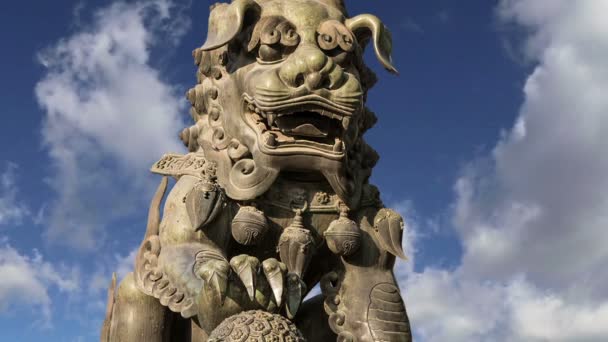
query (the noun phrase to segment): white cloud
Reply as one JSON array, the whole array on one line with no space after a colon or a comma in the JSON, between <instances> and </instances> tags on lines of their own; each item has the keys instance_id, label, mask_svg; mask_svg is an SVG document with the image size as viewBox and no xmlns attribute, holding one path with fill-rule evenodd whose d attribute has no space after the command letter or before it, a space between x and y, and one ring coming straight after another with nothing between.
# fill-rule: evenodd
<instances>
[{"instance_id":1,"label":"white cloud","mask_svg":"<svg viewBox=\"0 0 608 342\"><path fill-rule=\"evenodd\" d=\"M135 249L131 250L132 251L125 256L116 255L117 264L116 269L117 279L121 280L130 272L134 271L135 258L139 249L139 245Z\"/></svg>"},{"instance_id":2,"label":"white cloud","mask_svg":"<svg viewBox=\"0 0 608 342\"><path fill-rule=\"evenodd\" d=\"M402 287L408 307L408 312L418 341L519 341L523 342L546 341L604 341L608 335L608 302L590 302L569 298L565 295L536 287L522 277L515 277L509 282L482 280L465 273L460 269L453 272L434 269L427 269L420 273L402 274Z\"/></svg>"},{"instance_id":3,"label":"white cloud","mask_svg":"<svg viewBox=\"0 0 608 342\"><path fill-rule=\"evenodd\" d=\"M18 188L16 182L16 172L18 168L16 164L8 162L6 168L0 175L0 225L15 224L20 224L24 218L28 216L31 213L26 204L21 202L18 198Z\"/></svg>"},{"instance_id":4,"label":"white cloud","mask_svg":"<svg viewBox=\"0 0 608 342\"><path fill-rule=\"evenodd\" d=\"M82 290L77 293L71 293L66 297L59 297L66 302L65 308L62 314L63 320L76 323L83 329L89 332L87 335L87 340L98 339L100 328L104 318L107 307L108 295L108 290L111 283L112 273L117 273L117 287L126 274L133 271L134 260L139 246L124 254L116 253L109 255L96 258L93 264L87 267L88 272L82 276L82 282L83 286Z\"/></svg>"},{"instance_id":5,"label":"white cloud","mask_svg":"<svg viewBox=\"0 0 608 342\"><path fill-rule=\"evenodd\" d=\"M421 234L422 230L420 226L421 219L417 213L411 200L404 200L389 206L403 217L405 223L402 241L403 250L408 259L404 261L397 257L396 266L400 271L409 273L412 272L415 264L416 250L416 242L422 238Z\"/></svg>"},{"instance_id":6,"label":"white cloud","mask_svg":"<svg viewBox=\"0 0 608 342\"><path fill-rule=\"evenodd\" d=\"M46 113L43 131L44 144L51 158L56 173L48 180L59 196L49 207L49 227L46 233L51 241L84 250L94 249L103 240L108 224L138 208L149 191L147 173L150 165L165 152L182 150L178 142L177 133L183 124L180 116L185 113L183 96L163 80L159 72L150 63L151 49L160 46L173 46L188 26L188 18L183 15L181 9L169 0L118 2L96 12L92 23L70 36L62 39L39 55L40 62L47 68L45 77L35 86L37 100Z\"/></svg>"},{"instance_id":7,"label":"white cloud","mask_svg":"<svg viewBox=\"0 0 608 342\"><path fill-rule=\"evenodd\" d=\"M538 1L525 0L503 1L499 12L504 20L510 20L530 28L533 33L527 46L529 53L538 60L538 65L528 79L524 88L525 100L514 130L501 139L492 154L492 167L486 170L478 168L460 178L457 188L459 213L456 221L468 245L475 246L478 233L489 234L488 242L505 246L496 250L470 249L465 257L465 263L476 263L474 268L483 275L491 276L508 275L524 269L530 281L543 287L562 289L569 287L572 279L588 279L601 271L608 260L608 249L604 243L608 238L608 176L608 160L605 156L608 149L608 66L598 55L608 56L608 23L602 15L608 8L608 1L553 1L550 6L540 6ZM598 284L597 291L608 291L608 283ZM481 264L477 261L493 253L497 254Z\"/></svg>"},{"instance_id":8,"label":"white cloud","mask_svg":"<svg viewBox=\"0 0 608 342\"><path fill-rule=\"evenodd\" d=\"M404 293L412 326L416 335L416 340L423 341L440 341L444 340L457 341L477 341L490 340L488 335L496 329L500 318L504 316L504 310L501 305L504 298L501 298L500 288L488 284L484 285L474 281L462 280L459 274L443 270L428 269L421 273L413 273L404 277L401 286Z\"/></svg>"},{"instance_id":9,"label":"white cloud","mask_svg":"<svg viewBox=\"0 0 608 342\"><path fill-rule=\"evenodd\" d=\"M64 293L71 293L79 290L79 273L77 269L71 269L61 266L56 266L44 260L38 251L34 250L31 256L21 254L3 239L0 243L0 286L0 313L12 312L14 308L18 310L24 307L34 307L40 310L39 318L44 326L51 326L51 309L52 303L49 293L49 288L53 287Z\"/></svg>"},{"instance_id":10,"label":"white cloud","mask_svg":"<svg viewBox=\"0 0 608 342\"><path fill-rule=\"evenodd\" d=\"M94 273L90 276L88 289L91 296L97 296L106 300L106 291L111 281L112 273L116 273L118 283L130 272L134 271L134 264L136 255L140 247L138 246L125 255L115 254L113 258L106 262L98 264Z\"/></svg>"},{"instance_id":11,"label":"white cloud","mask_svg":"<svg viewBox=\"0 0 608 342\"><path fill-rule=\"evenodd\" d=\"M455 184L454 224L462 241L464 252L461 265L453 272L428 268L419 273L401 271L400 275L413 326L420 341L605 341L608 337L608 273L604 270L608 260L608 161L605 154L608 149L608 24L603 15L608 11L608 1L573 1L503 0L498 7L499 19L522 26L529 32L525 48L528 59L536 64L524 87L525 100L513 129L503 135L490 155L471 164Z\"/></svg>"}]
</instances>

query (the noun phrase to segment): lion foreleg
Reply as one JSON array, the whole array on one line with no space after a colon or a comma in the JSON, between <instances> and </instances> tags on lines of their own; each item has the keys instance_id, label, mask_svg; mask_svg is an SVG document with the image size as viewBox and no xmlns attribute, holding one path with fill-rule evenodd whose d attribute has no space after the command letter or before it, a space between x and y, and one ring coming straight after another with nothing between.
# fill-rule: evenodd
<instances>
[{"instance_id":1,"label":"lion foreleg","mask_svg":"<svg viewBox=\"0 0 608 342\"><path fill-rule=\"evenodd\" d=\"M326 298L324 307L329 315L329 323L332 330L338 334L340 341L375 342L379 341L394 342L408 342L412 341L410 326L405 306L393 270L396 256L404 256L401 246L401 241L404 227L401 217L392 210L370 208L359 213L359 222L362 233L361 246L357 252L351 256L342 258L342 265L337 270L326 275L321 281L321 287Z\"/></svg>"},{"instance_id":2,"label":"lion foreleg","mask_svg":"<svg viewBox=\"0 0 608 342\"><path fill-rule=\"evenodd\" d=\"M115 278L109 292L108 309L102 330L101 339L102 342L138 341L157 342L167 342L172 341L171 336L171 329L176 317L169 309L161 305L158 299L147 295L142 292L137 288L134 280L133 273L129 273L121 282L117 290L114 292L115 282Z\"/></svg>"}]
</instances>

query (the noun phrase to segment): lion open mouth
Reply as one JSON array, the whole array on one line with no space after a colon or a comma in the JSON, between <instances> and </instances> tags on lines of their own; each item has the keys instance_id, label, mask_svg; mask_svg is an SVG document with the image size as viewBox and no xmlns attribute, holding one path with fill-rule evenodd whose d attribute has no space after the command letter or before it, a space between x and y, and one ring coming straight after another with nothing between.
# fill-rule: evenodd
<instances>
[{"instance_id":1,"label":"lion open mouth","mask_svg":"<svg viewBox=\"0 0 608 342\"><path fill-rule=\"evenodd\" d=\"M278 151L283 148L294 147L302 147L341 156L344 150L344 135L350 124L352 113L354 109L334 103L320 96L310 95L286 101L266 101L245 95L244 99L247 107L246 116L256 129L261 138L260 140L266 148Z\"/></svg>"}]
</instances>

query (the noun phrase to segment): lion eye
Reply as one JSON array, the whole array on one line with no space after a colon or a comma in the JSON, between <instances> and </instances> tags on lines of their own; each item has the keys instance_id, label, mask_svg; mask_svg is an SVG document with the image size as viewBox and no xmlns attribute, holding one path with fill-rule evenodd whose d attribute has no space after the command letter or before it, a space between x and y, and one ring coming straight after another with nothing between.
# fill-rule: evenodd
<instances>
[{"instance_id":1,"label":"lion eye","mask_svg":"<svg viewBox=\"0 0 608 342\"><path fill-rule=\"evenodd\" d=\"M296 48L300 41L300 37L293 24L292 24L284 18L279 16L263 17L256 25L251 33L247 49L249 52L253 52L257 47L257 58L259 62L266 63L272 63L280 61L283 59Z\"/></svg>"},{"instance_id":2,"label":"lion eye","mask_svg":"<svg viewBox=\"0 0 608 342\"><path fill-rule=\"evenodd\" d=\"M329 20L322 23L317 30L318 39L317 40L318 45L325 51L332 51L337 50L341 52L351 52L354 50L355 40L353 34L341 22L334 20Z\"/></svg>"},{"instance_id":3,"label":"lion eye","mask_svg":"<svg viewBox=\"0 0 608 342\"><path fill-rule=\"evenodd\" d=\"M264 32L262 32L261 38L261 42L264 44L271 45L280 42L281 38L281 33L276 29L271 29L271 30Z\"/></svg>"}]
</instances>

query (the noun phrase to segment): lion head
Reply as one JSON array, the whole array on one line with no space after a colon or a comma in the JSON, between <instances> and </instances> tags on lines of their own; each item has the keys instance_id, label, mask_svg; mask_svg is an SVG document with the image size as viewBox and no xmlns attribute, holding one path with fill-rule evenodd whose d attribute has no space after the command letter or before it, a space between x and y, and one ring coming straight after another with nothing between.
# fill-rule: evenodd
<instances>
[{"instance_id":1,"label":"lion head","mask_svg":"<svg viewBox=\"0 0 608 342\"><path fill-rule=\"evenodd\" d=\"M375 124L375 115L365 107L367 91L375 84L375 75L365 65L362 58L365 47L371 41L378 58L385 68L396 73L390 59L391 45L390 33L376 16L364 15L348 18L342 2L337 0L234 0L229 4L223 3L212 6L207 41L193 53L198 70L198 84L186 94L192 105L191 114L196 124L182 132L182 138L191 151L202 151L207 159L217 163L217 179L229 197L238 200L251 200L265 193L280 173L301 174L320 173L343 201L353 208L360 202L362 185L366 183L378 158L376 152L363 141L363 133Z\"/></svg>"}]
</instances>

